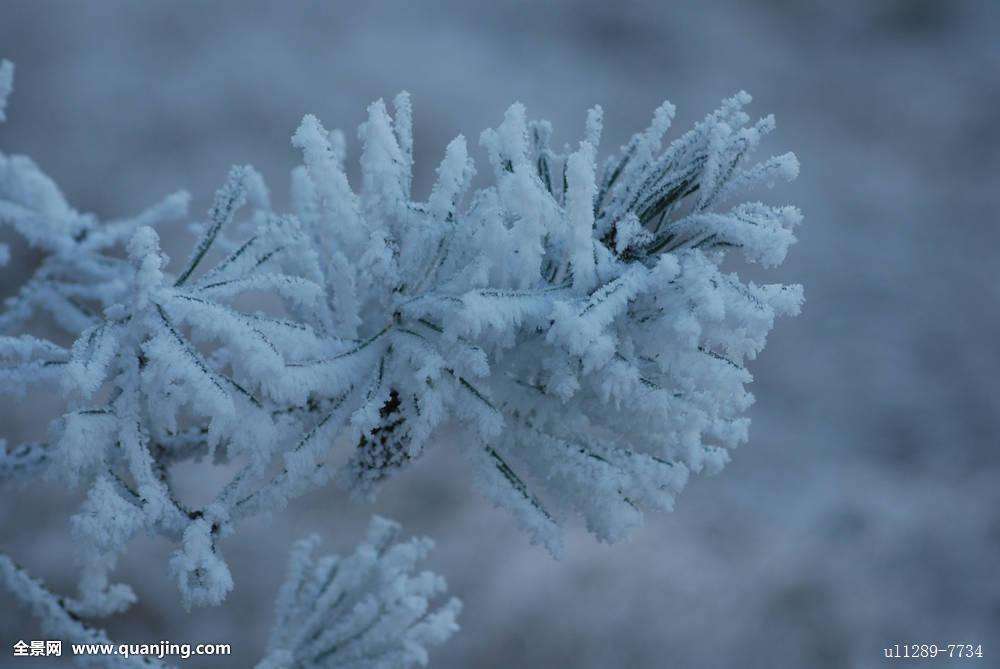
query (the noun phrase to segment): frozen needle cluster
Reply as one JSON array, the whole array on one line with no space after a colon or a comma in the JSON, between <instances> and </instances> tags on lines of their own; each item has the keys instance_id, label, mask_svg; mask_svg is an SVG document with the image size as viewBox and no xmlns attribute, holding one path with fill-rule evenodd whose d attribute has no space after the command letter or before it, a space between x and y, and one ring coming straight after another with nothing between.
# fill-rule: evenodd
<instances>
[{"instance_id":1,"label":"frozen needle cluster","mask_svg":"<svg viewBox=\"0 0 1000 669\"><path fill-rule=\"evenodd\" d=\"M398 542L399 525L375 516L369 528L367 539L348 557L329 556L317 558L313 555L320 539L314 536L300 542L293 549L288 578L279 592L276 609L276 619L269 644L269 651L257 669L328 668L386 669L426 665L428 661L426 646L442 643L457 629L456 618L461 607L457 599L452 599L434 611L429 610L429 600L445 591L445 583L441 577L428 572L412 574L415 563L424 557L433 544L427 539Z\"/></svg>"}]
</instances>

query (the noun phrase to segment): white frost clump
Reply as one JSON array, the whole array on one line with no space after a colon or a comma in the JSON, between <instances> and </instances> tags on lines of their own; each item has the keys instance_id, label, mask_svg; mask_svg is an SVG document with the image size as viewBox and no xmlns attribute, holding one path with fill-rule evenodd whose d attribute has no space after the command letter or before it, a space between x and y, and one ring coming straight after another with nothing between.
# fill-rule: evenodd
<instances>
[{"instance_id":1,"label":"white frost clump","mask_svg":"<svg viewBox=\"0 0 1000 669\"><path fill-rule=\"evenodd\" d=\"M308 115L292 140L304 152L305 166L295 171L296 214L317 247L336 336L358 343L342 354L297 366L342 379L368 370L348 425L359 433L354 459L342 477L363 493L419 456L439 426L453 419L468 429L465 443L484 493L514 513L534 538L558 552L563 519L576 512L600 540L616 541L642 522L641 507L669 508L691 472L718 471L728 459L728 451L746 439L749 373L743 363L760 352L776 315L797 313L802 299L799 286L745 284L719 268L727 250L769 267L782 262L800 217L794 208L727 202L756 185L796 176L797 162L791 153L747 168L743 162L774 124L770 116L752 125L742 108L751 100L742 92L664 149L662 140L674 114L669 103L656 110L652 124L598 170L594 161L604 113L597 107L587 117L585 139L566 156L551 150L549 123L528 121L522 105L512 105L500 126L481 137L493 168L495 185L468 194L473 168L462 136L448 146L428 201L415 201L410 194L409 99L397 99L395 119L379 101L361 128L363 185L354 193L344 176L342 136L327 131Z\"/></svg>"},{"instance_id":2,"label":"white frost clump","mask_svg":"<svg viewBox=\"0 0 1000 669\"><path fill-rule=\"evenodd\" d=\"M189 609L194 605L219 605L233 587L233 581L227 565L215 545L211 533L211 527L202 517L190 524L184 532L182 549L175 552L170 561L170 568L177 578L184 605Z\"/></svg>"},{"instance_id":3,"label":"white frost clump","mask_svg":"<svg viewBox=\"0 0 1000 669\"><path fill-rule=\"evenodd\" d=\"M428 659L427 646L441 644L459 628L455 620L462 606L454 597L433 611L429 600L445 591L444 579L430 572L413 573L416 563L424 558L433 544L428 538L398 542L400 525L375 516L370 525L367 538L347 559L337 556L313 557L320 538L314 536L298 543L293 550L288 578L279 592L274 626L266 655L257 669L316 669L351 668L392 669L427 665Z\"/></svg>"},{"instance_id":4,"label":"white frost clump","mask_svg":"<svg viewBox=\"0 0 1000 669\"><path fill-rule=\"evenodd\" d=\"M783 261L802 215L795 208L738 201L748 190L797 176L798 164L792 153L749 165L748 158L775 123L770 116L751 124L746 93L736 95L678 139L664 143L675 109L664 102L648 126L598 167L603 110L590 110L579 145L561 154L552 148L550 123L530 120L519 103L479 139L492 167L492 185L469 192L475 169L464 137L449 143L426 201L412 194L413 139L411 102L404 92L389 107L379 100L359 129L361 181L353 188L345 172L346 138L307 115L291 139L305 163L292 172L293 214L275 212L260 174L247 166L234 167L204 219L188 226L199 238L188 259L172 270L153 227L186 215L187 195L178 193L131 219L104 224L71 208L55 184L27 158L0 155L0 224L8 225L44 254L41 263L0 312L0 391L21 392L31 383L56 382L68 396L67 412L51 424L49 442L3 446L0 477L20 477L44 471L90 491L73 525L84 558L79 597L65 604L76 616L108 615L134 601L132 591L109 580L117 557L138 532L156 532L179 545L170 564L186 606L219 604L234 585L219 545L246 517L271 512L335 477L363 497L416 459L447 429L471 463L479 488L555 555L561 550L561 527L575 515L601 541L615 542L642 523L644 509L670 509L691 473L719 471L748 433L748 362L760 352L777 316L798 313L802 287L746 282L721 266L728 253L769 268ZM435 578L403 576L427 547L418 541L378 553L392 532L378 522L368 545L346 561L337 586L347 599L338 603L286 593L279 627L269 663L326 656L347 667L387 639L395 639L388 662L422 662L425 643L444 636L455 609L448 605L430 628L417 621L420 602L444 587ZM237 473L205 506L194 509L174 493L172 466L187 461L237 464ZM24 332L38 315L48 316L75 339L69 350ZM299 582L306 588L333 563L299 557ZM392 576L397 600L360 579ZM0 67L0 101L11 87L11 67ZM374 636L350 626L371 619ZM321 630L311 616L337 618ZM308 627L317 638L295 637Z\"/></svg>"}]
</instances>

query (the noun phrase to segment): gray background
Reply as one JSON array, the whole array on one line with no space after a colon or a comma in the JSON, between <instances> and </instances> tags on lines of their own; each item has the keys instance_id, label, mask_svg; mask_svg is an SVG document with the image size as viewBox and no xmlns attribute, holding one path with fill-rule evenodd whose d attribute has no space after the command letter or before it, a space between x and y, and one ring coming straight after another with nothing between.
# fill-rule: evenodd
<instances>
[{"instance_id":1,"label":"gray background","mask_svg":"<svg viewBox=\"0 0 1000 669\"><path fill-rule=\"evenodd\" d=\"M437 667L877 667L891 642L982 642L988 659L954 666L990 666L1000 654L1000 438L1000 329L997 208L1000 3L935 1L706 3L205 3L11 2L0 3L0 55L18 63L16 87L0 137L3 151L33 155L79 209L110 217L131 213L178 187L192 191L195 213L203 212L230 164L250 162L264 172L279 207L287 205L288 171L299 160L288 139L305 111L349 132L352 159L359 153L353 131L371 100L409 89L415 104L417 192L425 192L448 139L461 132L474 141L517 99L535 116L553 120L559 141L576 141L588 106L599 102L606 109L605 153L643 125L662 98L677 103L681 130L741 87L756 96L752 112L777 114L779 128L765 149L796 151L803 165L800 180L760 197L800 205L807 218L788 262L768 277L806 284L807 303L801 318L781 321L756 365L751 440L719 477L695 480L671 515L655 515L627 545L604 547L576 528L560 564L527 543L508 517L480 500L447 437L368 508L331 489L303 498L286 514L252 524L222 546L233 565L236 589L223 607L184 614L164 566L171 547L159 540L141 539L120 567L121 578L136 585L143 603L109 627L120 640L230 641L236 652L226 663L190 660L184 666L249 666L261 650L290 540L319 530L328 549L345 550L355 542L372 510L403 521L408 531L433 536L439 545L430 561L466 604L459 636L431 656ZM59 589L70 589L73 575L66 519L79 496L42 485L7 490L0 511L0 544ZM39 436L56 403L44 396L3 404L4 432L15 438ZM0 640L42 638L32 622L0 597ZM180 227L164 232L171 255L183 258L191 238ZM188 486L191 500L210 495L204 476ZM1 292L11 293L16 278L6 273Z\"/></svg>"}]
</instances>

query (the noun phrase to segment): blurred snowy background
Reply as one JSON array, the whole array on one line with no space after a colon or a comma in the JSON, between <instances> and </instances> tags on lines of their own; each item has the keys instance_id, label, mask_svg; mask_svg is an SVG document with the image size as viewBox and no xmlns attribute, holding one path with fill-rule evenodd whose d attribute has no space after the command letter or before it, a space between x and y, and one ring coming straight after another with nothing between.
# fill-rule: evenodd
<instances>
[{"instance_id":1,"label":"blurred snowy background","mask_svg":"<svg viewBox=\"0 0 1000 669\"><path fill-rule=\"evenodd\" d=\"M760 2L429 3L69 2L1 0L0 56L16 61L17 77L0 143L5 152L30 154L62 187L75 207L107 218L131 213L180 187L191 191L199 215L233 163L251 163L265 174L279 208L287 203L289 170L299 159L288 138L306 111L352 134L369 101L407 89L414 95L418 189L427 188L447 141L460 132L474 141L515 99L554 123L559 141L577 141L587 107L600 102L606 111L605 154L642 126L664 97L677 104L680 131L741 87L756 96L751 111L776 114L779 128L765 148L796 151L803 165L799 181L762 195L775 203L797 203L807 215L799 242L773 280L804 283L808 302L801 318L781 321L757 364L751 441L718 478L694 480L671 515L654 515L631 543L608 548L577 531L561 564L553 561L470 489L465 464L445 442L384 490L374 508L357 505L333 488L300 500L285 514L247 527L222 545L233 566L236 590L223 607L184 614L164 563L171 546L157 540L139 541L118 570L142 598L132 614L109 625L120 641L232 642L232 658L184 665L249 667L261 651L290 542L313 530L324 535L326 549L349 550L372 510L402 521L408 532L432 536L439 544L430 562L465 602L461 633L432 656L436 667L864 667L882 664L882 647L894 642L981 642L992 665L1000 651L1000 234L996 215L1000 150L995 121L1000 103L1000 4L994 1ZM70 589L73 576L67 516L78 495L35 485L2 492L0 544L58 589ZM0 418L9 437L34 438L58 404L49 397L5 403ZM29 619L0 598L0 640L43 638ZM184 258L191 238L179 227L164 233L171 256ZM18 262L0 274L0 294L12 293Z\"/></svg>"}]
</instances>

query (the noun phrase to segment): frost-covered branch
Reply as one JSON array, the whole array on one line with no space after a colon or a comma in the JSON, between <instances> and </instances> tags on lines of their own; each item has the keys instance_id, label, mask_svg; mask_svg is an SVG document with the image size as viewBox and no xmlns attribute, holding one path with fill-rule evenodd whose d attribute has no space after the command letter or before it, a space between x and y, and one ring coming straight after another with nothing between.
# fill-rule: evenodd
<instances>
[{"instance_id":1,"label":"frost-covered branch","mask_svg":"<svg viewBox=\"0 0 1000 669\"><path fill-rule=\"evenodd\" d=\"M71 209L56 187L28 158L0 156L0 219L42 252L43 259L0 314L0 380L9 392L52 381L67 394L67 411L50 426L48 442L4 448L0 478L41 469L87 489L87 499L72 523L84 560L79 597L67 605L81 615L105 615L125 609L135 596L109 580L115 561L138 532L157 532L178 544L169 564L186 606L219 604L233 586L221 545L245 518L282 509L290 500L335 478L363 499L418 460L446 429L469 461L480 491L514 515L532 540L559 554L562 528L577 516L600 541L617 542L642 523L645 509L670 509L691 474L718 472L748 435L750 362L761 351L776 317L799 312L801 286L746 282L722 265L727 256L772 268L783 261L802 215L793 207L739 201L751 189L796 176L799 164L791 153L751 164L750 157L775 124L771 116L752 123L741 92L675 140L666 142L675 108L664 102L647 126L598 167L604 110L589 110L580 143L562 152L553 149L551 124L529 120L524 105L512 104L497 127L480 136L493 176L488 186L471 191L475 166L464 136L449 142L426 200L412 193L413 137L411 101L404 92L389 105L376 101L359 129L361 183L347 179L345 136L307 115L291 138L304 163L292 172L292 213L274 211L261 176L248 166L234 167L203 221L190 224L199 240L176 276L153 228L186 215L187 196L179 193L131 219L106 223ZM384 652L391 663L421 661L424 646L449 625L416 623L413 605L438 591L438 580L405 580L423 544L402 544L383 560L377 547L392 533L378 523L368 545L346 561L359 574L387 574L415 589L417 600L386 600L363 584L337 586L346 600L305 599L287 591L269 661L272 666L355 666L361 657ZM236 462L237 472L203 508L188 507L173 490L174 464ZM46 313L75 338L70 350L31 336L32 316ZM311 560L300 546L292 579L308 591L334 562ZM374 597L368 615L379 634L355 630L354 594ZM11 66L0 67L0 102L11 88Z\"/></svg>"},{"instance_id":2,"label":"frost-covered branch","mask_svg":"<svg viewBox=\"0 0 1000 669\"><path fill-rule=\"evenodd\" d=\"M132 218L102 224L92 215L79 213L70 206L55 183L26 156L10 156L0 153L0 227L9 226L30 245L44 254L42 261L14 295L6 299L0 317L0 333L10 333L25 326L34 314L43 313L54 319L55 323L73 335L99 323L104 309L123 299L132 274L128 264L111 251L127 241L138 228L179 219L186 215L189 198L186 192L177 192ZM5 60L0 66L0 121L4 120L6 96L12 90L13 66ZM0 265L6 264L6 247L0 255Z\"/></svg>"},{"instance_id":3,"label":"frost-covered branch","mask_svg":"<svg viewBox=\"0 0 1000 669\"><path fill-rule=\"evenodd\" d=\"M0 553L0 583L13 599L22 606L29 608L40 621L47 635L74 643L107 645L111 642L104 631L87 625L67 606L65 599L54 594L46 588L42 582L32 577L5 554ZM73 658L80 662L115 669L128 668L166 668L165 664L158 660L141 656L107 655L79 655Z\"/></svg>"},{"instance_id":4,"label":"frost-covered branch","mask_svg":"<svg viewBox=\"0 0 1000 669\"><path fill-rule=\"evenodd\" d=\"M430 572L413 573L416 563L424 558L433 544L428 538L398 542L400 526L376 516L369 527L367 539L346 559L335 555L318 558L313 555L320 539L315 536L299 542L293 550L288 578L279 592L275 621L265 658L257 665L259 669L401 668L426 665L428 660L427 646L441 644L458 629L456 618L462 606L454 597L433 611L429 601L445 591L444 579Z\"/></svg>"}]
</instances>

